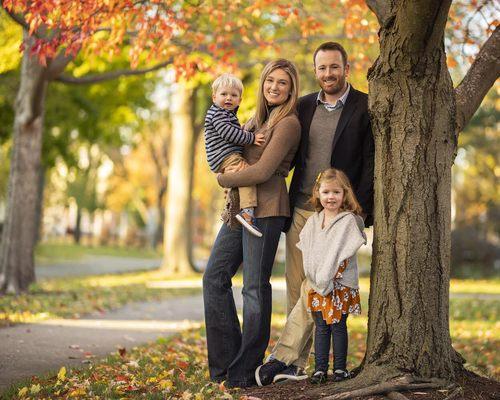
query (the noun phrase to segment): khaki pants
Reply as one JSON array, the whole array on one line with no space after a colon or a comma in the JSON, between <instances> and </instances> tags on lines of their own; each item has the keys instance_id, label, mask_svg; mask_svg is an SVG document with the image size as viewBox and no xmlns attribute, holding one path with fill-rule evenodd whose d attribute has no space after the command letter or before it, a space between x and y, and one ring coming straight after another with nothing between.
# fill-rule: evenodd
<instances>
[{"instance_id":1,"label":"khaki pants","mask_svg":"<svg viewBox=\"0 0 500 400\"><path fill-rule=\"evenodd\" d=\"M256 207L257 205L257 192L255 186L251 186L249 187L240 187L238 188L240 200L240 209ZM222 174L227 167L237 165L242 161L246 161L241 154L237 153L232 153L224 159L221 165L216 172L219 173L220 171Z\"/></svg>"},{"instance_id":2,"label":"khaki pants","mask_svg":"<svg viewBox=\"0 0 500 400\"><path fill-rule=\"evenodd\" d=\"M311 315L307 310L307 305L308 293L311 288L306 278L302 284L300 289L301 295L288 317L286 323L279 340L273 350L275 358L288 365L293 364L301 368L305 368L308 360L310 351L313 341L314 322Z\"/></svg>"},{"instance_id":3,"label":"khaki pants","mask_svg":"<svg viewBox=\"0 0 500 400\"><path fill-rule=\"evenodd\" d=\"M307 311L307 294L310 286L306 283L302 260L302 253L296 246L299 240L299 235L307 220L314 212L301 209L295 208L290 228L286 235L286 267L287 303L287 322L278 342L273 350L275 357L279 360L288 364L293 364L304 369L308 360L313 338L312 334L314 323L311 316Z\"/></svg>"},{"instance_id":4,"label":"khaki pants","mask_svg":"<svg viewBox=\"0 0 500 400\"><path fill-rule=\"evenodd\" d=\"M286 263L285 272L287 292L287 315L289 314L299 299L301 286L305 278L304 270L302 260L302 252L295 246L299 241L299 235L307 220L314 212L301 209L295 208L293 213L292 222L289 230L286 234Z\"/></svg>"}]
</instances>

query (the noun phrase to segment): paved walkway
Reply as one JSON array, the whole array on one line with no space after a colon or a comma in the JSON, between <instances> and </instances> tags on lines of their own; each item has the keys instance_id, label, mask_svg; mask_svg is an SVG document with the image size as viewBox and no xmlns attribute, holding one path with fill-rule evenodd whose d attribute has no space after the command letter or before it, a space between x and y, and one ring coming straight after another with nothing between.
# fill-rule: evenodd
<instances>
[{"instance_id":1,"label":"paved walkway","mask_svg":"<svg viewBox=\"0 0 500 400\"><path fill-rule=\"evenodd\" d=\"M51 371L57 372L61 366L72 367L85 366L91 359L104 357L113 352L119 347L131 348L154 340L161 336L168 336L192 327L200 326L203 320L203 303L201 294L190 296L172 298L157 302L133 303L117 310L101 314L89 315L80 319L54 319L32 324L21 324L11 327L0 329L0 392L16 382L37 375ZM275 287L274 298L284 298L284 285L279 282ZM234 288L236 306L241 309L241 288Z\"/></svg>"}]
</instances>

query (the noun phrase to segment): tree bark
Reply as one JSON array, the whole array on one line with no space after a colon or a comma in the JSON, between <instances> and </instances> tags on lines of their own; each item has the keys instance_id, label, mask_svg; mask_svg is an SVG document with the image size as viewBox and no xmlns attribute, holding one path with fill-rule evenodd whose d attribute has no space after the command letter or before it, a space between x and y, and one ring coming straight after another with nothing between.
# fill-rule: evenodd
<instances>
[{"instance_id":1,"label":"tree bark","mask_svg":"<svg viewBox=\"0 0 500 400\"><path fill-rule=\"evenodd\" d=\"M369 73L369 104L375 141L375 221L368 322L367 350L361 374L369 380L385 380L406 373L421 377L453 378L462 361L451 345L448 320L450 265L450 227L451 167L455 150L456 107L452 82L447 69L443 35L450 1L423 0L415 2L400 2L388 11L395 19L380 30L380 55Z\"/></svg>"},{"instance_id":2,"label":"tree bark","mask_svg":"<svg viewBox=\"0 0 500 400\"><path fill-rule=\"evenodd\" d=\"M167 195L166 202L164 238L164 253L162 265L162 269L169 274L187 274L193 271L192 257L191 224L191 198L194 164L195 134L193 119L194 108L193 103L194 99L193 91L178 83L172 97L171 117L172 123L170 146Z\"/></svg>"},{"instance_id":3,"label":"tree bark","mask_svg":"<svg viewBox=\"0 0 500 400\"><path fill-rule=\"evenodd\" d=\"M81 236L81 219L82 215L81 208L77 203L76 208L77 206L77 211L75 225L73 233L74 240L75 244L80 244Z\"/></svg>"},{"instance_id":4,"label":"tree bark","mask_svg":"<svg viewBox=\"0 0 500 400\"><path fill-rule=\"evenodd\" d=\"M43 217L43 203L44 199L45 179L45 169L42 165L40 172L37 184L37 196L35 212L35 221L34 236L35 234L34 245L38 244L42 235Z\"/></svg>"},{"instance_id":5,"label":"tree bark","mask_svg":"<svg viewBox=\"0 0 500 400\"><path fill-rule=\"evenodd\" d=\"M12 158L9 177L7 210L6 217L0 250L0 292L15 293L26 290L35 279L34 262L34 254L36 219L36 209L40 168L44 111L44 103L47 89L46 68L39 64L37 58L28 56L34 41L24 30L24 38L26 42L27 49L24 53L21 69L21 81L15 104L16 113L14 123Z\"/></svg>"}]
</instances>

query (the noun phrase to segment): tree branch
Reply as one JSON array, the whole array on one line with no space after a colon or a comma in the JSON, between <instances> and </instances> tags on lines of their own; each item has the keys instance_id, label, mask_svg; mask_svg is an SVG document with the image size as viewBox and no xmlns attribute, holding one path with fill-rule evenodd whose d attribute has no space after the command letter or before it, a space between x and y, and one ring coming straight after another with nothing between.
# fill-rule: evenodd
<instances>
[{"instance_id":1,"label":"tree branch","mask_svg":"<svg viewBox=\"0 0 500 400\"><path fill-rule=\"evenodd\" d=\"M376 16L381 27L385 27L388 23L394 16L394 14L392 11L392 5L390 0L366 0L366 4L370 9Z\"/></svg>"},{"instance_id":2,"label":"tree branch","mask_svg":"<svg viewBox=\"0 0 500 400\"><path fill-rule=\"evenodd\" d=\"M90 84L97 83L117 78L121 76L127 76L140 75L157 70L165 67L172 63L173 59L169 59L152 67L142 69L130 70L130 69L111 71L106 73L91 75L80 77L75 77L63 75L56 77L55 80L63 83L74 84Z\"/></svg>"},{"instance_id":3,"label":"tree branch","mask_svg":"<svg viewBox=\"0 0 500 400\"><path fill-rule=\"evenodd\" d=\"M386 394L386 398L387 398L390 400L409 400L407 397L402 394L398 392L390 392Z\"/></svg>"},{"instance_id":4,"label":"tree branch","mask_svg":"<svg viewBox=\"0 0 500 400\"><path fill-rule=\"evenodd\" d=\"M5 12L9 15L11 19L20 25L25 29L29 31L30 26L22 16L15 13L5 8L2 0L1 5Z\"/></svg>"},{"instance_id":5,"label":"tree branch","mask_svg":"<svg viewBox=\"0 0 500 400\"><path fill-rule=\"evenodd\" d=\"M457 117L456 136L460 133L470 120L480 105L483 99L500 75L500 27L497 27L492 34L484 44L472 65L462 81L455 90L455 94L457 111Z\"/></svg>"},{"instance_id":6,"label":"tree branch","mask_svg":"<svg viewBox=\"0 0 500 400\"><path fill-rule=\"evenodd\" d=\"M60 76L67 66L74 58L72 55L66 56L64 51L60 51L57 56L48 63L47 74L47 79L51 81L56 79Z\"/></svg>"},{"instance_id":7,"label":"tree branch","mask_svg":"<svg viewBox=\"0 0 500 400\"><path fill-rule=\"evenodd\" d=\"M456 399L459 397L463 396L463 388L459 386L459 387L456 388L451 394L447 396L444 400L451 400Z\"/></svg>"},{"instance_id":8,"label":"tree branch","mask_svg":"<svg viewBox=\"0 0 500 400\"><path fill-rule=\"evenodd\" d=\"M406 391L426 389L433 389L440 388L446 385L445 381L432 379L427 383L406 383L399 380L395 380L374 385L352 391L340 393L320 398L322 400L346 400L348 399L366 396L371 396L379 394L385 394L398 391Z\"/></svg>"}]
</instances>

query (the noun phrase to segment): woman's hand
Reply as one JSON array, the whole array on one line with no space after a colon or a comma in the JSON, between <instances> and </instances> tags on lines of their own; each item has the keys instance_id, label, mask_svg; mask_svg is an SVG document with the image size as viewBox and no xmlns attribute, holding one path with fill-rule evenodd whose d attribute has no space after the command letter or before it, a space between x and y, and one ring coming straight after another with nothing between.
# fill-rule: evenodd
<instances>
[{"instance_id":1,"label":"woman's hand","mask_svg":"<svg viewBox=\"0 0 500 400\"><path fill-rule=\"evenodd\" d=\"M224 173L232 173L237 172L244 169L248 167L248 163L243 160L238 163L238 164L231 166L226 167L224 171Z\"/></svg>"}]
</instances>

